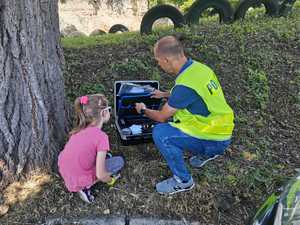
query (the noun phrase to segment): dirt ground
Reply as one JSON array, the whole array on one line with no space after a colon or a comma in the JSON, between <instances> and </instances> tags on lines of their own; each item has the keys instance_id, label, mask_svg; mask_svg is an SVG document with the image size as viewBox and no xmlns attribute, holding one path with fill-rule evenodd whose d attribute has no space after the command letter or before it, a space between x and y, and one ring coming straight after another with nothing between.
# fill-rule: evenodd
<instances>
[{"instance_id":1,"label":"dirt ground","mask_svg":"<svg viewBox=\"0 0 300 225\"><path fill-rule=\"evenodd\" d=\"M276 30L285 26L270 24L265 31L254 32L244 29L238 36L232 36L233 30L238 26L225 29L218 26L210 28L209 32L205 29L187 34L183 40L188 55L211 66L217 73L229 104L234 108L236 119L232 145L223 156L209 163L202 169L191 169L196 185L192 191L169 196L162 196L156 193L154 189L156 183L172 175L153 143L148 143L123 147L114 126L114 118L105 128L110 137L112 152L116 155L123 155L126 162L121 178L115 186L110 189L103 184L97 184L93 189L97 201L92 205L84 204L76 194L71 194L67 192L59 175L55 173L34 175L30 180L16 184L5 191L6 201L9 195L10 207L9 212L0 219L0 224L41 224L48 218L60 217L77 218L92 215L111 215L148 216L176 219L184 218L209 224L242 225L252 216L268 195L284 184L287 179L296 174L296 168L300 167L299 139L300 121L300 69L299 65L300 59L299 33L293 33L288 36ZM77 49L69 48L64 49L66 61L65 77L67 97L72 100L77 96L91 92L105 92L113 105L113 82L117 80L155 79L160 81L163 90L169 89L173 84L174 79L161 71L156 65L151 52L152 42L150 38L143 41L131 41L125 44L105 45Z\"/></svg>"}]
</instances>

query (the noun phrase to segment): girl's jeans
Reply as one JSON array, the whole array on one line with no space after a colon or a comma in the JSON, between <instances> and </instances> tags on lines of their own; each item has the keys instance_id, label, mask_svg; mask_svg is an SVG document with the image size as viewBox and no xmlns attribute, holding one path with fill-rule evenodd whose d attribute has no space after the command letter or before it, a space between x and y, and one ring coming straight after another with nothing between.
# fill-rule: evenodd
<instances>
[{"instance_id":1,"label":"girl's jeans","mask_svg":"<svg viewBox=\"0 0 300 225\"><path fill-rule=\"evenodd\" d=\"M188 181L191 179L191 175L187 168L185 164L183 155L185 150L190 151L194 155L202 155L208 157L212 157L215 155L223 154L225 150L231 142L230 140L222 141L216 141L202 140L188 135L176 128L171 126L169 123L158 123L153 129L153 136L154 142L161 153L167 162L169 167L174 175L178 177L183 181Z\"/></svg>"}]
</instances>

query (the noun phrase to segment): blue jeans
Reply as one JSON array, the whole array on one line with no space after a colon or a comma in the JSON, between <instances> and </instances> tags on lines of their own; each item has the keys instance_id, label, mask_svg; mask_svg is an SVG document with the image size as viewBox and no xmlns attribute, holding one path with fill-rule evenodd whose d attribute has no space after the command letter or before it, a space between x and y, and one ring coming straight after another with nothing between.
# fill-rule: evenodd
<instances>
[{"instance_id":1,"label":"blue jeans","mask_svg":"<svg viewBox=\"0 0 300 225\"><path fill-rule=\"evenodd\" d=\"M223 154L225 150L231 142L230 140L222 141L216 141L202 140L188 135L184 133L178 129L172 126L168 123L158 123L153 129L153 139L155 144L164 158L167 162L169 167L173 174L180 178L183 181L188 181L191 179L191 175L186 166L184 160L184 150L190 151L194 155L200 154L206 156L211 157L218 154Z\"/></svg>"}]
</instances>

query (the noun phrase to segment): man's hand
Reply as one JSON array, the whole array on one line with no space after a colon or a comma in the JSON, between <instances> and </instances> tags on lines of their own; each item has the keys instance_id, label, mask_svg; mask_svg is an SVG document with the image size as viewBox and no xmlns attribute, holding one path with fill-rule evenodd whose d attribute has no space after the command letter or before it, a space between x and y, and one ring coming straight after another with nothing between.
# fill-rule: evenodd
<instances>
[{"instance_id":1,"label":"man's hand","mask_svg":"<svg viewBox=\"0 0 300 225\"><path fill-rule=\"evenodd\" d=\"M142 109L146 109L146 105L143 103L136 103L135 106L136 111L140 114Z\"/></svg>"},{"instance_id":2,"label":"man's hand","mask_svg":"<svg viewBox=\"0 0 300 225\"><path fill-rule=\"evenodd\" d=\"M163 92L159 90L156 90L151 93L152 94L151 98L156 98L160 99L161 98L165 98L169 97L169 93L167 92Z\"/></svg>"}]
</instances>

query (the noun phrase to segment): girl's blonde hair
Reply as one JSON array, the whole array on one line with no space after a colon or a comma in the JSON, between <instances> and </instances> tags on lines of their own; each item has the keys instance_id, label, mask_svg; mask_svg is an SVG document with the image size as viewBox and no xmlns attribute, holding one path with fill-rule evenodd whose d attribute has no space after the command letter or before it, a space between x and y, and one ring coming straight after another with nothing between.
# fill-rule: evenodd
<instances>
[{"instance_id":1,"label":"girl's blonde hair","mask_svg":"<svg viewBox=\"0 0 300 225\"><path fill-rule=\"evenodd\" d=\"M108 106L108 101L103 94L93 94L93 95L89 95L85 96L77 97L74 103L76 121L75 126L71 132L70 131L69 136L75 134L89 126L92 122L101 120L101 110L102 110Z\"/></svg>"}]
</instances>

